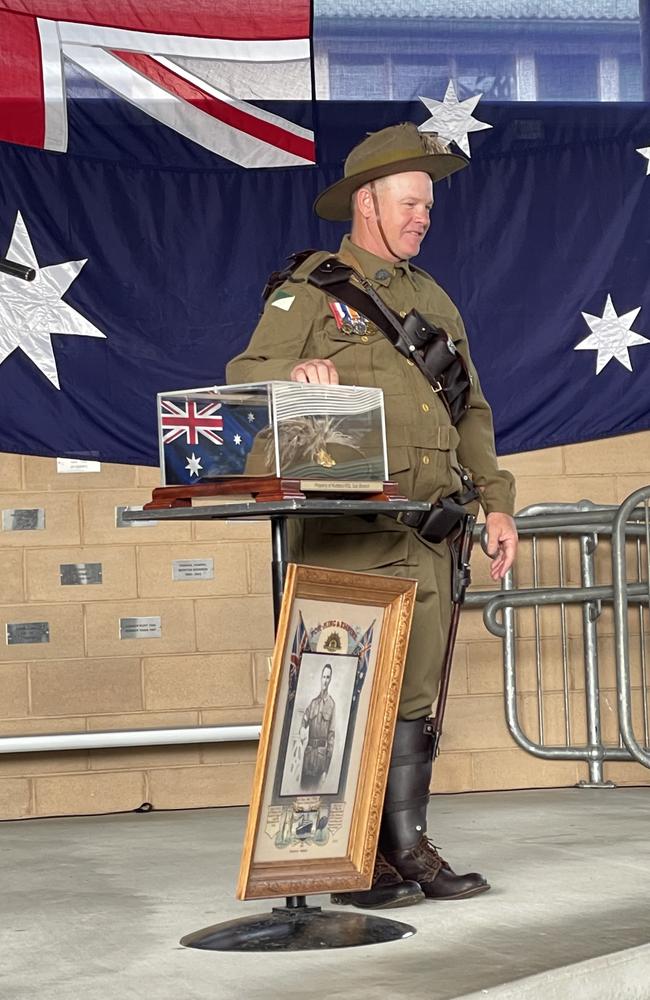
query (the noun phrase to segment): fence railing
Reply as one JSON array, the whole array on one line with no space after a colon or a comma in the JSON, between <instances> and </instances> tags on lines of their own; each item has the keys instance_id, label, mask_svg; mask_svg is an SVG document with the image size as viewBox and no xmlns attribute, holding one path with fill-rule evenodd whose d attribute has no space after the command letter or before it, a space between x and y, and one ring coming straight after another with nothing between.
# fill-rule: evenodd
<instances>
[{"instance_id":1,"label":"fence railing","mask_svg":"<svg viewBox=\"0 0 650 1000\"><path fill-rule=\"evenodd\" d=\"M467 607L482 607L485 626L503 642L505 711L508 728L516 743L532 755L549 760L583 760L588 766L589 780L580 784L602 787L612 785L603 778L604 761L637 761L650 768L646 634L646 606L650 605L650 577L649 487L632 494L620 507L581 502L573 504L540 504L521 510L516 519L522 543L520 565L529 553L531 586L518 587L512 570L504 580L501 591L475 591L468 594ZM519 717L520 690L518 664L517 611L532 608L537 735L526 733ZM613 741L603 739L599 627L604 604L613 606L616 679L617 726ZM559 613L559 648L564 741L550 742L546 737L547 674L551 671L557 676L556 652L550 665L542 650L547 637L541 620L544 609L554 607ZM575 700L581 689L575 682L575 665L570 658L571 637L567 619L570 607L581 608L582 668L584 679L584 740L574 738ZM633 686L629 614L631 605L637 615L639 683ZM568 585L568 546L575 542L579 556L580 585ZM611 543L611 559L598 559L600 546ZM543 572L551 576L554 568L557 585L541 586ZM597 582L597 568L607 568L608 583ZM555 557L549 555L548 546L555 544ZM539 558L541 545L547 546L543 559ZM635 733L634 716L643 733Z\"/></svg>"},{"instance_id":2,"label":"fence railing","mask_svg":"<svg viewBox=\"0 0 650 1000\"><path fill-rule=\"evenodd\" d=\"M637 574L640 579L645 576L646 590L646 600L650 612L650 485L634 492L623 502L613 521L612 544L612 569L614 590L615 646L617 673L618 713L621 736L632 758L650 768L648 707L647 692L647 655L645 640L645 609L642 603L638 604L640 643L640 672L641 686L644 693L642 708L643 746L634 732L631 677L630 670L629 603L636 602L635 586L628 583L626 568L626 550L627 526L630 515L641 509L643 513L643 526L645 533L645 563L641 544L637 543L636 562Z\"/></svg>"}]
</instances>

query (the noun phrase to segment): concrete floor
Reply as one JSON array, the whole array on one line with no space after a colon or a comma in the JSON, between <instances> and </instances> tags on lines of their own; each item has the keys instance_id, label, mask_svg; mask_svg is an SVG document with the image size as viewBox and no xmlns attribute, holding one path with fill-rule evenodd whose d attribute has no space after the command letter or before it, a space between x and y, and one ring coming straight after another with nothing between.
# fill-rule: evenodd
<instances>
[{"instance_id":1,"label":"concrete floor","mask_svg":"<svg viewBox=\"0 0 650 1000\"><path fill-rule=\"evenodd\" d=\"M0 823L2 870L0 877L0 997L4 1000L217 1000L244 997L248 1000L343 998L347 1000L447 1000L465 996L554 1000L643 1000L650 997L650 788L607 790L570 789L435 796L430 806L429 829L455 868L476 867L488 874L494 890L472 900L432 903L382 913L416 926L417 934L407 940L358 948L282 954L203 952L179 947L179 937L206 925L270 909L271 902L238 903L233 897L246 810L237 808ZM311 897L310 902L328 906L328 897Z\"/></svg>"}]
</instances>

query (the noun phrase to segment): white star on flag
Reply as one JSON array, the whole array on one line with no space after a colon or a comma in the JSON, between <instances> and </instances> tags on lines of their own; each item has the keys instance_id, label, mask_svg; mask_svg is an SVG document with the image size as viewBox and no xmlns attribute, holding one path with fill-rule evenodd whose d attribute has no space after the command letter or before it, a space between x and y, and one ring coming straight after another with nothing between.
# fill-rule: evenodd
<instances>
[{"instance_id":1,"label":"white star on flag","mask_svg":"<svg viewBox=\"0 0 650 1000\"><path fill-rule=\"evenodd\" d=\"M234 444L238 446L242 444L242 439L240 435L239 434L235 434L233 438L233 440Z\"/></svg>"},{"instance_id":2,"label":"white star on flag","mask_svg":"<svg viewBox=\"0 0 650 1000\"><path fill-rule=\"evenodd\" d=\"M597 350L596 375L600 373L613 357L629 370L633 371L628 351L629 347L650 343L647 338L631 330L631 326L638 315L641 307L636 308L625 314L618 316L612 301L611 295L608 294L602 317L595 316L582 312L583 317L593 332L576 346L574 350Z\"/></svg>"},{"instance_id":3,"label":"white star on flag","mask_svg":"<svg viewBox=\"0 0 650 1000\"><path fill-rule=\"evenodd\" d=\"M636 151L648 160L646 175L650 175L650 146L648 147L644 147L636 149Z\"/></svg>"},{"instance_id":4,"label":"white star on flag","mask_svg":"<svg viewBox=\"0 0 650 1000\"><path fill-rule=\"evenodd\" d=\"M190 473L190 478L195 474L198 478L199 472L202 468L200 457L195 456L194 451L191 456L185 456L188 460L185 467Z\"/></svg>"},{"instance_id":5,"label":"white star on flag","mask_svg":"<svg viewBox=\"0 0 650 1000\"><path fill-rule=\"evenodd\" d=\"M250 423L254 422L255 418L254 414L252 412L248 412L247 417L249 423Z\"/></svg>"},{"instance_id":6,"label":"white star on flag","mask_svg":"<svg viewBox=\"0 0 650 1000\"><path fill-rule=\"evenodd\" d=\"M87 260L69 261L40 268L23 219L18 211L10 244L6 254L6 258L36 269L36 278L30 282L0 273L0 366L17 347L22 350L58 390L60 385L51 334L63 334L102 338L106 336L75 309L60 299L78 275Z\"/></svg>"},{"instance_id":7,"label":"white star on flag","mask_svg":"<svg viewBox=\"0 0 650 1000\"><path fill-rule=\"evenodd\" d=\"M468 133L491 128L494 126L475 119L472 114L483 94L475 95L463 101L459 101L452 79L450 80L442 102L422 97L419 98L431 113L431 117L418 127L420 132L434 132L448 142L455 141L467 156L471 156Z\"/></svg>"}]
</instances>

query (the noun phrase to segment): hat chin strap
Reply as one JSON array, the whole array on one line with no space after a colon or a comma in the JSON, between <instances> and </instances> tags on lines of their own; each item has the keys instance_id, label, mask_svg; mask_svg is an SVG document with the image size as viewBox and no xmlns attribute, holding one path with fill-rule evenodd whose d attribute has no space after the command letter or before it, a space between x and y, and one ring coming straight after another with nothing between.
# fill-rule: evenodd
<instances>
[{"instance_id":1,"label":"hat chin strap","mask_svg":"<svg viewBox=\"0 0 650 1000\"><path fill-rule=\"evenodd\" d=\"M382 224L379 204L374 181L372 181L368 184L371 193L376 219L378 229L384 245L389 252L391 256L399 260L404 259L397 253L396 253L390 245L387 238Z\"/></svg>"}]
</instances>

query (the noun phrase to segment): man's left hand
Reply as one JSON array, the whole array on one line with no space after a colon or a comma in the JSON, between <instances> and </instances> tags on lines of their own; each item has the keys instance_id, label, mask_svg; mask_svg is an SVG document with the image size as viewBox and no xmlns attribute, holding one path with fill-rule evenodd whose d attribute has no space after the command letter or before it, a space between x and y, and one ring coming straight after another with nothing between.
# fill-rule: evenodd
<instances>
[{"instance_id":1,"label":"man's left hand","mask_svg":"<svg viewBox=\"0 0 650 1000\"><path fill-rule=\"evenodd\" d=\"M491 560L490 575L493 580L498 580L503 578L514 563L518 542L518 536L514 519L505 513L493 512L488 514L486 518L487 540L487 550Z\"/></svg>"}]
</instances>

